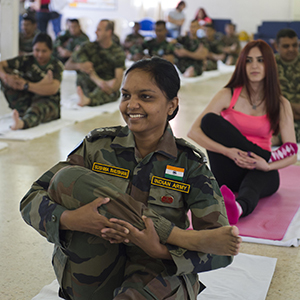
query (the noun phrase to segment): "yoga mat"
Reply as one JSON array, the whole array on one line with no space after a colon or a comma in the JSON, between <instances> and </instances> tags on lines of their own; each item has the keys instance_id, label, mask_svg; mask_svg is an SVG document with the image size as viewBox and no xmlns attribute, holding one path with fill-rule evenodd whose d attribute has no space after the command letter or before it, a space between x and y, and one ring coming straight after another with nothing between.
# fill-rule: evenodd
<instances>
[{"instance_id":1,"label":"yoga mat","mask_svg":"<svg viewBox=\"0 0 300 300\"><path fill-rule=\"evenodd\" d=\"M56 120L46 123L41 124L35 127L23 130L10 130L10 126L12 123L12 113L0 116L0 139L11 140L31 140L43 136L47 134L52 133L66 126L70 125L74 123L74 121L61 119Z\"/></svg>"},{"instance_id":2,"label":"yoga mat","mask_svg":"<svg viewBox=\"0 0 300 300\"><path fill-rule=\"evenodd\" d=\"M262 239L275 240L282 240L291 222L298 210L300 205L300 186L299 182L300 174L300 166L293 165L286 168L279 170L280 178L280 189L274 194L272 196L261 199L253 212L246 217L240 219L237 224L240 231L240 235Z\"/></svg>"},{"instance_id":3,"label":"yoga mat","mask_svg":"<svg viewBox=\"0 0 300 300\"><path fill-rule=\"evenodd\" d=\"M0 150L4 149L8 147L8 144L6 143L0 142Z\"/></svg>"},{"instance_id":4,"label":"yoga mat","mask_svg":"<svg viewBox=\"0 0 300 300\"><path fill-rule=\"evenodd\" d=\"M266 298L270 283L273 276L277 259L267 257L243 254L241 253L235 257L233 263L228 267L199 274L199 278L207 288L196 299L203 300L262 300ZM39 294L35 296L32 300L57 300L62 299L57 295L59 286L56 279L52 283L42 288Z\"/></svg>"}]
</instances>

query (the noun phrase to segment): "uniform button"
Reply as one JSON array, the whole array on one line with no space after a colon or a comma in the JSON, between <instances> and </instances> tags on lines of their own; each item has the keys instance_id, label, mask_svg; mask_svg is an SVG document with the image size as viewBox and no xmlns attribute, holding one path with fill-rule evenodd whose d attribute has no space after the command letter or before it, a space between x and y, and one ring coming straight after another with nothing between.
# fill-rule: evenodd
<instances>
[{"instance_id":1,"label":"uniform button","mask_svg":"<svg viewBox=\"0 0 300 300\"><path fill-rule=\"evenodd\" d=\"M52 215L52 222L56 222L57 218L55 215Z\"/></svg>"}]
</instances>

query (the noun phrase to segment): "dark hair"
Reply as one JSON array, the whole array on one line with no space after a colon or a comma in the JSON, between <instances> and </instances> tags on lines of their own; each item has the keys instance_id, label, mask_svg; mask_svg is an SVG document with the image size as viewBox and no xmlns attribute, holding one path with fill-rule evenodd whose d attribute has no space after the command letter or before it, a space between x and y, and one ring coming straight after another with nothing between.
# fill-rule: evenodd
<instances>
[{"instance_id":1,"label":"dark hair","mask_svg":"<svg viewBox=\"0 0 300 300\"><path fill-rule=\"evenodd\" d=\"M297 33L293 30L288 28L283 29L279 30L276 36L276 43L279 44L280 40L280 38L286 37L291 38L297 37Z\"/></svg>"},{"instance_id":2,"label":"dark hair","mask_svg":"<svg viewBox=\"0 0 300 300\"><path fill-rule=\"evenodd\" d=\"M36 43L42 42L40 43L45 43L50 50L54 49L53 48L52 41L51 37L46 33L42 32L38 34L34 37L32 44L33 47Z\"/></svg>"},{"instance_id":3,"label":"dark hair","mask_svg":"<svg viewBox=\"0 0 300 300\"><path fill-rule=\"evenodd\" d=\"M186 5L185 1L181 1L177 4L176 8L177 10L180 6L185 5Z\"/></svg>"},{"instance_id":4,"label":"dark hair","mask_svg":"<svg viewBox=\"0 0 300 300\"><path fill-rule=\"evenodd\" d=\"M198 16L199 12L202 11L203 15L203 19L207 17L208 17L206 11L205 12L204 8L199 8L196 13L195 18L196 19L199 21L200 20Z\"/></svg>"},{"instance_id":5,"label":"dark hair","mask_svg":"<svg viewBox=\"0 0 300 300\"><path fill-rule=\"evenodd\" d=\"M36 24L37 22L35 17L34 16L34 15L28 13L24 13L22 16L22 20L30 21L32 24Z\"/></svg>"},{"instance_id":6,"label":"dark hair","mask_svg":"<svg viewBox=\"0 0 300 300\"><path fill-rule=\"evenodd\" d=\"M166 26L166 22L163 20L159 20L158 21L157 20L155 24L156 26L163 25L165 28Z\"/></svg>"},{"instance_id":7,"label":"dark hair","mask_svg":"<svg viewBox=\"0 0 300 300\"><path fill-rule=\"evenodd\" d=\"M278 78L277 67L273 51L269 45L262 40L255 40L248 43L242 50L237 61L236 65L235 70L229 82L225 87L228 88L233 88L241 86L245 86L248 95L251 100L251 93L249 80L246 71L246 63L249 52L253 47L258 47L262 54L264 62L265 75L264 82L264 99L265 99L267 115L270 122L271 128L274 132L274 134L277 134L279 130L279 118L281 99L281 92L279 80Z\"/></svg>"},{"instance_id":8,"label":"dark hair","mask_svg":"<svg viewBox=\"0 0 300 300\"><path fill-rule=\"evenodd\" d=\"M125 76L126 76L132 71L138 69L148 73L155 82L156 84L166 97L168 101L169 101L176 97L180 88L180 79L178 73L175 68L173 64L166 60L155 56L150 59L143 59L135 63L126 71ZM168 116L168 120L173 119L176 115L178 111L178 105L172 115Z\"/></svg>"},{"instance_id":9,"label":"dark hair","mask_svg":"<svg viewBox=\"0 0 300 300\"><path fill-rule=\"evenodd\" d=\"M69 19L66 21L73 23L77 23L79 26L79 20L75 18L73 19Z\"/></svg>"},{"instance_id":10,"label":"dark hair","mask_svg":"<svg viewBox=\"0 0 300 300\"><path fill-rule=\"evenodd\" d=\"M113 35L114 31L114 22L110 20L107 19L103 19L99 22L107 22L106 29L105 27L106 31L108 30L111 30Z\"/></svg>"}]
</instances>

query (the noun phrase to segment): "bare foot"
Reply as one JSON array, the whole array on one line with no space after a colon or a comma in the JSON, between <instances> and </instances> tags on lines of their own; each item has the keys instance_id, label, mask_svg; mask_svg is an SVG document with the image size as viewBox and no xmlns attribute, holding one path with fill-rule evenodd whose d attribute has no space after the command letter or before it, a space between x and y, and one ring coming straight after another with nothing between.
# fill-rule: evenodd
<instances>
[{"instance_id":1,"label":"bare foot","mask_svg":"<svg viewBox=\"0 0 300 300\"><path fill-rule=\"evenodd\" d=\"M24 121L21 119L20 119L18 111L15 109L14 108L12 117L13 119L13 125L12 125L9 127L13 130L23 129L24 125Z\"/></svg>"},{"instance_id":2,"label":"bare foot","mask_svg":"<svg viewBox=\"0 0 300 300\"><path fill-rule=\"evenodd\" d=\"M79 100L77 104L82 107L85 106L89 105L91 102L91 100L87 97L85 96L81 87L79 86L77 86L77 93L79 97Z\"/></svg>"},{"instance_id":3,"label":"bare foot","mask_svg":"<svg viewBox=\"0 0 300 300\"><path fill-rule=\"evenodd\" d=\"M190 234L194 236L192 240L194 240L191 250L220 255L230 256L231 255L237 255L239 251L240 245L242 240L239 236L239 229L235 226L225 226L215 229L194 231L196 230L186 231Z\"/></svg>"},{"instance_id":4,"label":"bare foot","mask_svg":"<svg viewBox=\"0 0 300 300\"><path fill-rule=\"evenodd\" d=\"M195 67L191 66L190 67L186 69L187 70L183 73L183 77L187 77L187 78L191 77L195 77L195 73L194 68Z\"/></svg>"}]
</instances>

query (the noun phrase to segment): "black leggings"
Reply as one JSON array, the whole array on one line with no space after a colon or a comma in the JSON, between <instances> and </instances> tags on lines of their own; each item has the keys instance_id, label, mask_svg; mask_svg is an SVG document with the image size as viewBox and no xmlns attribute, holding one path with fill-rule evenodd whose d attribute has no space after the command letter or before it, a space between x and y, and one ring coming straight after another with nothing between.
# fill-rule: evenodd
<instances>
[{"instance_id":1,"label":"black leggings","mask_svg":"<svg viewBox=\"0 0 300 300\"><path fill-rule=\"evenodd\" d=\"M221 154L210 151L207 151L210 163L211 169L219 185L219 186L226 185L234 192L238 192L237 201L241 206L243 210L242 216L246 216L252 212L258 203L259 199L271 195L277 191L279 187L279 174L277 170L267 172L256 170L250 170L238 167L233 160ZM271 153L246 139L239 130L221 116L213 113L208 113L203 118L201 124L202 131L211 139L229 148L236 148L247 152L250 151L262 157L267 161L269 160Z\"/></svg>"}]
</instances>

